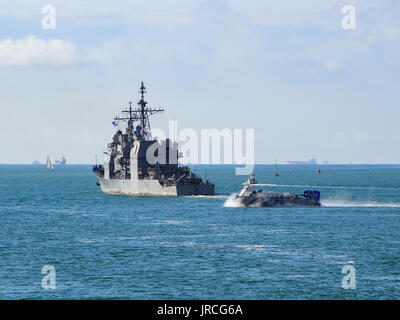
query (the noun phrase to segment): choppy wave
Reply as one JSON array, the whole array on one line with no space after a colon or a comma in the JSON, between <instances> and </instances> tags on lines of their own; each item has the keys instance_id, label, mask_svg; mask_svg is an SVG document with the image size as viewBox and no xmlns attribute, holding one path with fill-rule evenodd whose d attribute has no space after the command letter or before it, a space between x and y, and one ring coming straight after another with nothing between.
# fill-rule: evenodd
<instances>
[{"instance_id":1,"label":"choppy wave","mask_svg":"<svg viewBox=\"0 0 400 320\"><path fill-rule=\"evenodd\" d=\"M236 245L237 248L239 248L247 250L264 250L265 245Z\"/></svg>"},{"instance_id":2,"label":"choppy wave","mask_svg":"<svg viewBox=\"0 0 400 320\"><path fill-rule=\"evenodd\" d=\"M177 220L173 220L169 219L171 220L165 220L164 222L171 225L181 225L190 221Z\"/></svg>"},{"instance_id":3,"label":"choppy wave","mask_svg":"<svg viewBox=\"0 0 400 320\"><path fill-rule=\"evenodd\" d=\"M86 214L87 212L79 210L65 209L47 209L47 212L55 213L59 213L72 214L70 215L77 214Z\"/></svg>"},{"instance_id":4,"label":"choppy wave","mask_svg":"<svg viewBox=\"0 0 400 320\"><path fill-rule=\"evenodd\" d=\"M104 240L100 239L79 239L78 241L82 243L100 243L104 242Z\"/></svg>"},{"instance_id":5,"label":"choppy wave","mask_svg":"<svg viewBox=\"0 0 400 320\"><path fill-rule=\"evenodd\" d=\"M229 195L192 195L188 196L183 196L186 198L202 198L219 199L225 199L229 197Z\"/></svg>"},{"instance_id":6,"label":"choppy wave","mask_svg":"<svg viewBox=\"0 0 400 320\"><path fill-rule=\"evenodd\" d=\"M118 237L116 238L115 239L115 240L120 241L128 241L136 239L133 237Z\"/></svg>"}]
</instances>

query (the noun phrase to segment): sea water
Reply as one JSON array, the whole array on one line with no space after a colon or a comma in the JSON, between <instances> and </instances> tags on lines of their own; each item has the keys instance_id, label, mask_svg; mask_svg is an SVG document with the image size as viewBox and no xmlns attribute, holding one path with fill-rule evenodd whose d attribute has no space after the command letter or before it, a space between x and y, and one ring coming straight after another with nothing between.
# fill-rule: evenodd
<instances>
[{"instance_id":1,"label":"sea water","mask_svg":"<svg viewBox=\"0 0 400 320\"><path fill-rule=\"evenodd\" d=\"M321 207L242 208L231 205L229 195L240 190L246 176L236 176L234 166L193 167L197 174L216 183L216 196L190 197L135 197L102 194L90 166L56 166L53 171L45 171L43 166L0 165L0 299L272 299L398 299L400 295L400 165L359 165L279 166L280 177L273 177L274 165L257 165L254 171L262 189L283 192L303 193L305 189L321 190ZM46 289L42 282L47 275L41 273L44 266L53 266L55 270L55 289ZM355 289L345 289L344 280L350 274L342 273L343 267L352 266Z\"/></svg>"}]
</instances>

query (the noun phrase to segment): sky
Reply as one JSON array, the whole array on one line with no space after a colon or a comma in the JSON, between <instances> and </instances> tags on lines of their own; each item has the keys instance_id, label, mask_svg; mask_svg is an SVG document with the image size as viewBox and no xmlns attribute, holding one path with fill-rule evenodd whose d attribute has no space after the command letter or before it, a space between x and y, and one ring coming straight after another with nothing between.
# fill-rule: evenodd
<instances>
[{"instance_id":1,"label":"sky","mask_svg":"<svg viewBox=\"0 0 400 320\"><path fill-rule=\"evenodd\" d=\"M113 118L129 101L138 102L140 81L144 81L147 88L149 106L165 108L165 113L152 116L152 127L167 130L169 120L177 121L179 130L187 128L199 129L255 129L255 163L284 163L288 160L307 160L311 158L332 163L400 163L399 99L400 43L400 2L396 0L306 0L302 1L274 0L195 0L131 1L81 0L57 1L16 0L0 3L0 163L30 163L35 160L43 162L48 154L53 160L65 156L69 163L93 163L96 155L100 159L115 129L112 125ZM48 3L56 9L56 29L43 29L41 8ZM356 29L342 28L342 7L351 4L356 10Z\"/></svg>"}]
</instances>

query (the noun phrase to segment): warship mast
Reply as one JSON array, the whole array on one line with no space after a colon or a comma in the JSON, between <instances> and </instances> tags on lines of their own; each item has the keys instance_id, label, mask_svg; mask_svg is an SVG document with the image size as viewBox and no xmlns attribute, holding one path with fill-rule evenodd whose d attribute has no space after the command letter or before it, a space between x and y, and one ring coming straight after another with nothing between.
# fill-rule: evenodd
<instances>
[{"instance_id":1,"label":"warship mast","mask_svg":"<svg viewBox=\"0 0 400 320\"><path fill-rule=\"evenodd\" d=\"M144 99L144 95L146 92L146 90L143 82L142 81L140 89L141 99L138 103L139 106L140 104L141 110L141 125L143 130L144 130L146 126L145 117L145 108L147 104L147 103Z\"/></svg>"},{"instance_id":2,"label":"warship mast","mask_svg":"<svg viewBox=\"0 0 400 320\"><path fill-rule=\"evenodd\" d=\"M144 141L147 135L149 136L146 138L151 138L151 129L149 119L149 115L165 111L161 108L147 108L147 102L144 98L144 94L146 93L146 89L142 81L139 93L141 94L141 98L138 103L139 107L140 108L132 109L132 102L129 102L129 109L123 110L122 112L128 115L120 117L115 117L114 120L123 121L128 123L127 130L130 137L133 137L133 133L135 132L135 128L133 126L134 122L139 122L140 126L136 128L138 136L139 138L139 134Z\"/></svg>"}]
</instances>

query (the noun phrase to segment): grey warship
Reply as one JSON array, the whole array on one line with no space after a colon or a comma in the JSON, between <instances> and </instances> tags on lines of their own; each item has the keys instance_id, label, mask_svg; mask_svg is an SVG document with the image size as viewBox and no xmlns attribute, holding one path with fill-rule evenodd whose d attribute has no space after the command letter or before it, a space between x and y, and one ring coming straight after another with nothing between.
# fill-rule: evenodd
<instances>
[{"instance_id":1,"label":"grey warship","mask_svg":"<svg viewBox=\"0 0 400 320\"><path fill-rule=\"evenodd\" d=\"M107 148L104 165L93 165L93 172L98 176L98 184L103 192L111 194L120 194L140 196L171 196L214 195L215 185L208 180L204 181L190 170L189 166L180 166L177 161L180 156L177 143L168 139L159 141L152 138L149 116L164 111L164 109L149 108L144 98L146 89L142 81L140 91L141 96L137 108L132 108L132 102L128 103L130 107L122 111L123 115L114 118L114 124L121 121L126 123L125 131L117 130Z\"/></svg>"}]
</instances>

